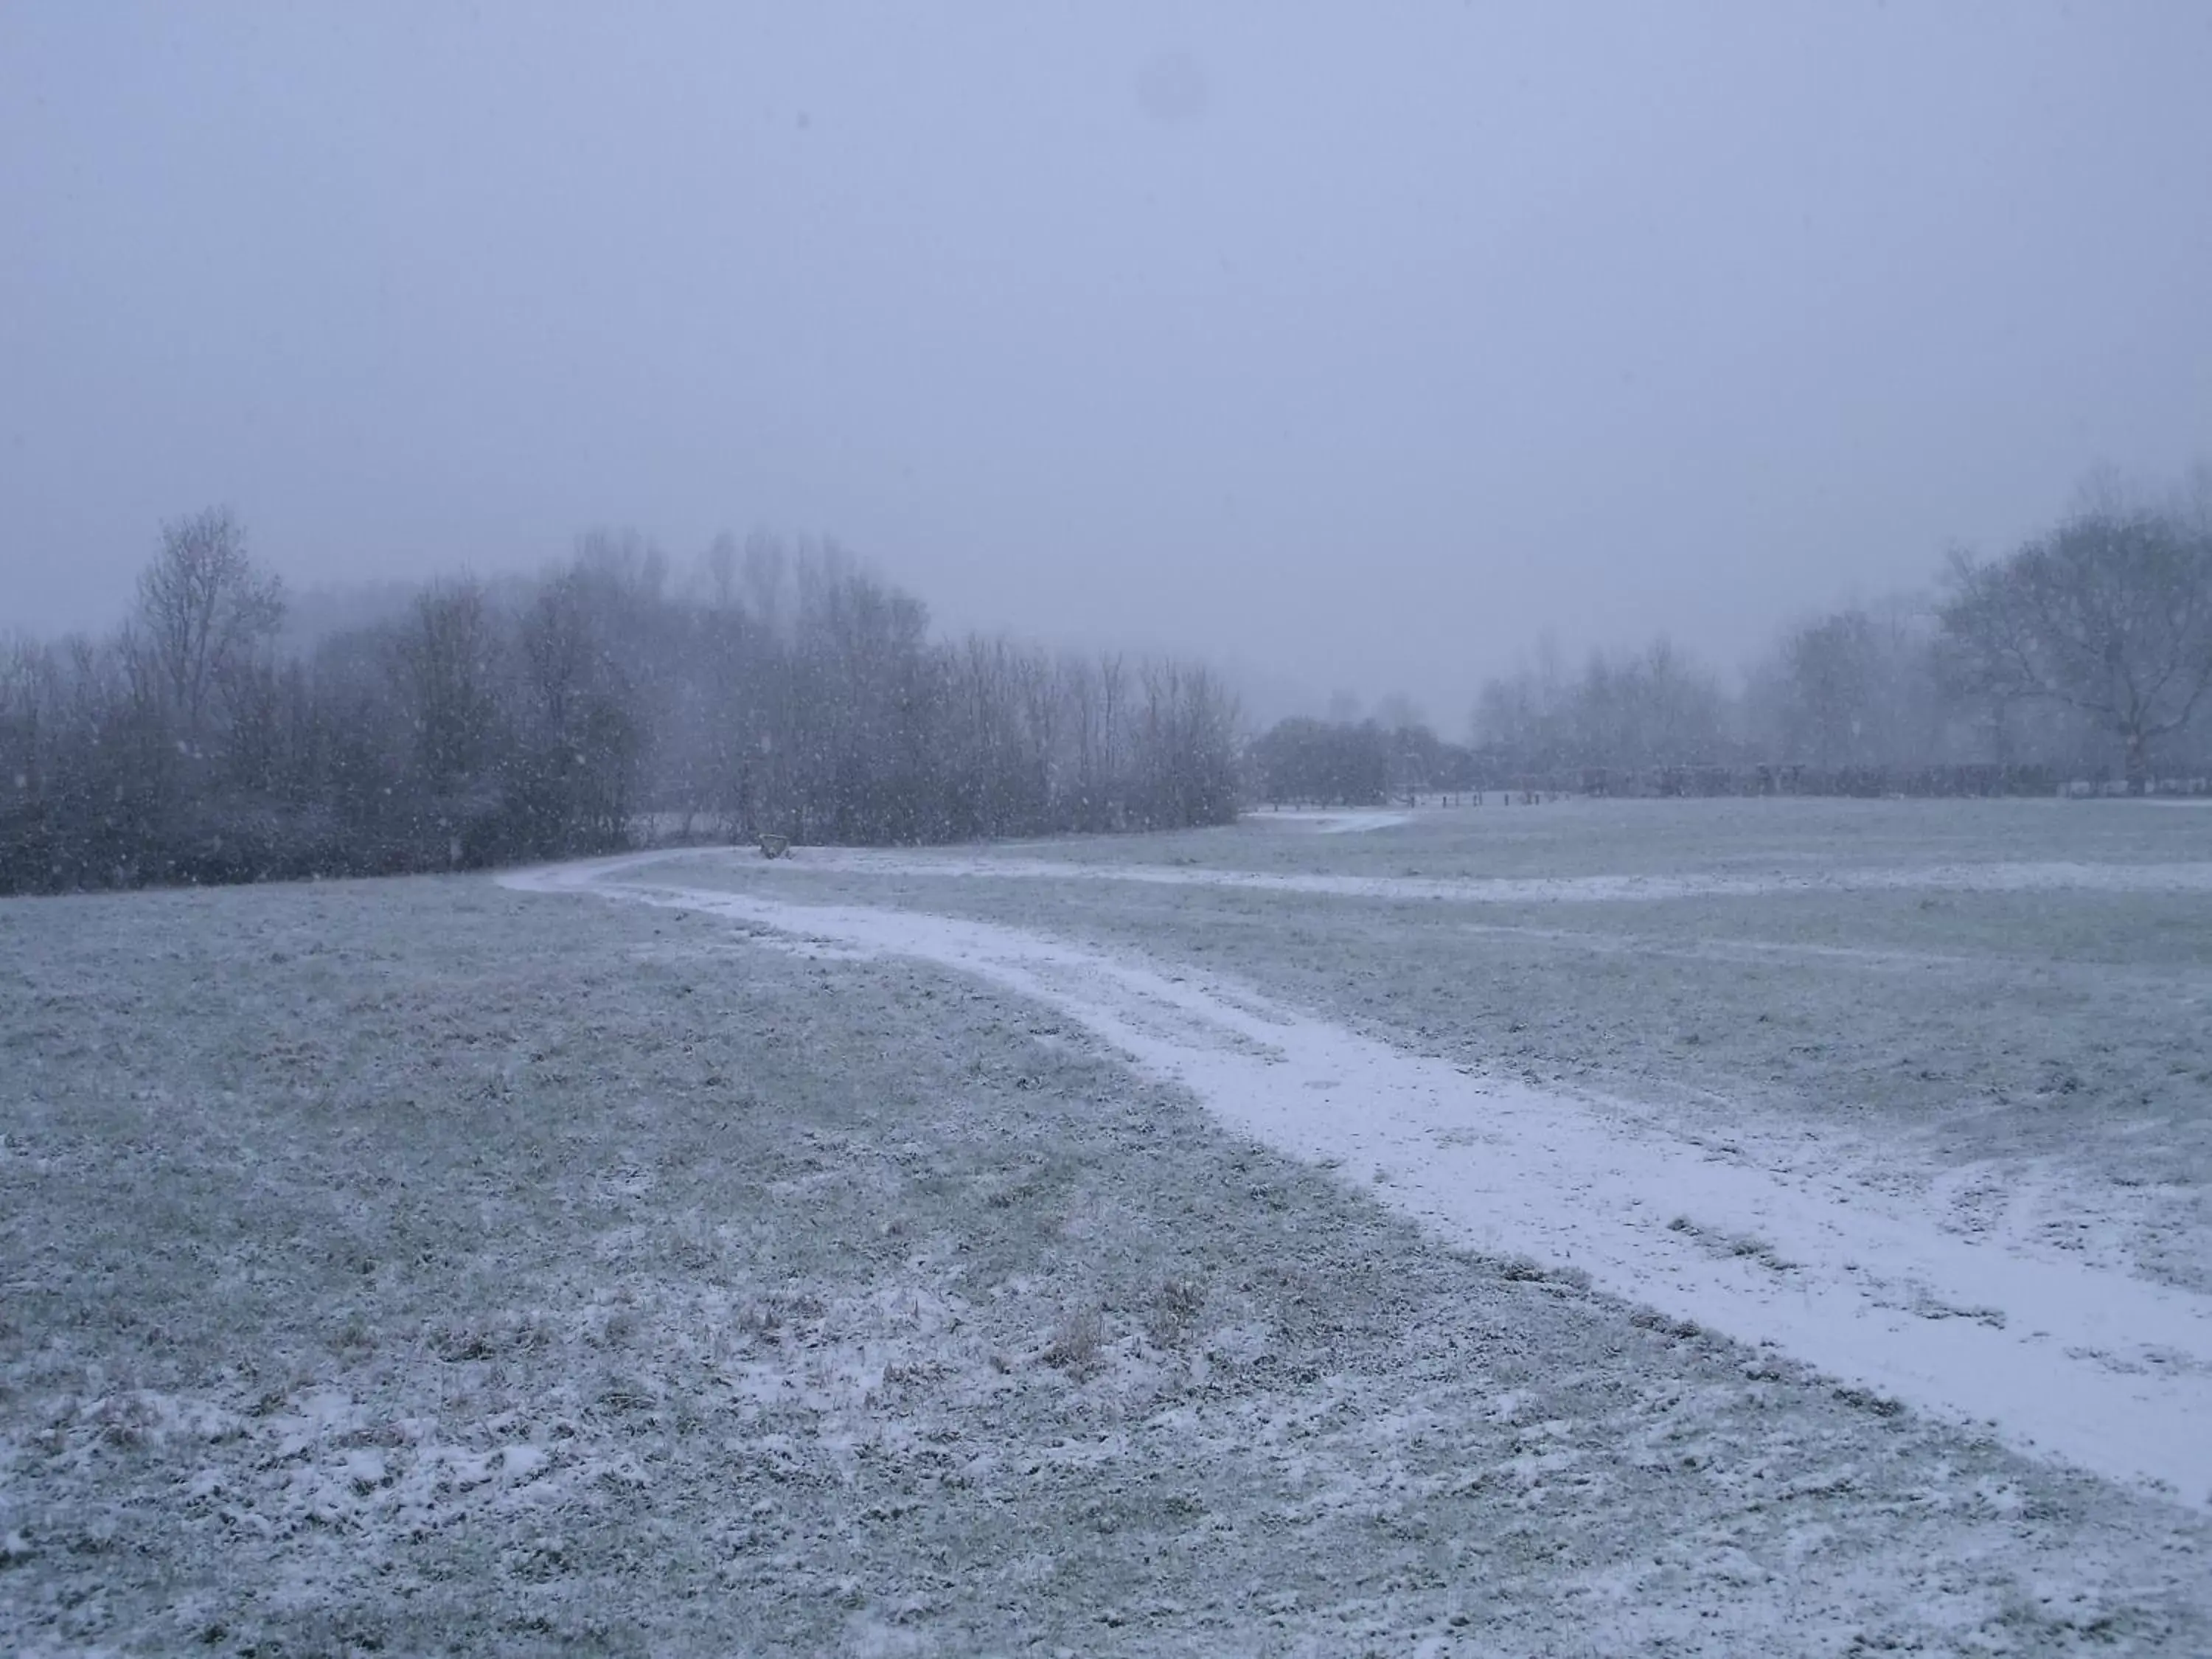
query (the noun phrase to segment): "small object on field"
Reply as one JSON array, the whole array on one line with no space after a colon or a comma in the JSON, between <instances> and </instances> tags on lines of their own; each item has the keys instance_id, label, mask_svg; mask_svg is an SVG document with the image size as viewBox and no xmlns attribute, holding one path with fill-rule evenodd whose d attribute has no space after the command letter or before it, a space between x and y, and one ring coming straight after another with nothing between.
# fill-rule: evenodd
<instances>
[{"instance_id":1,"label":"small object on field","mask_svg":"<svg viewBox=\"0 0 2212 1659\"><path fill-rule=\"evenodd\" d=\"M790 843L787 837L777 835L763 834L758 837L759 848L765 858L772 860L783 856L788 852Z\"/></svg>"}]
</instances>

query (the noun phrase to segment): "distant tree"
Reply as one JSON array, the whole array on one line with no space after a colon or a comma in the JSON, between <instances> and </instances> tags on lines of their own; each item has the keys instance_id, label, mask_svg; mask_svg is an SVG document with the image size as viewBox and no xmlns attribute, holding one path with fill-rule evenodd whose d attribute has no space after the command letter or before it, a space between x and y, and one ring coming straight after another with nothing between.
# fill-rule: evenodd
<instances>
[{"instance_id":1,"label":"distant tree","mask_svg":"<svg viewBox=\"0 0 2212 1659\"><path fill-rule=\"evenodd\" d=\"M488 597L480 584L466 580L435 583L417 596L408 623L397 637L392 662L411 730L415 771L428 792L437 798L454 794L489 770L501 718L500 695L503 641Z\"/></svg>"},{"instance_id":2,"label":"distant tree","mask_svg":"<svg viewBox=\"0 0 2212 1659\"><path fill-rule=\"evenodd\" d=\"M284 595L280 580L257 568L246 554L244 528L230 510L217 507L162 526L160 553L139 579L139 634L167 702L191 737L202 731L211 698L225 674L241 665L274 637L284 617Z\"/></svg>"},{"instance_id":3,"label":"distant tree","mask_svg":"<svg viewBox=\"0 0 2212 1659\"><path fill-rule=\"evenodd\" d=\"M1879 744L1882 735L1875 712L1881 692L1881 662L1870 621L1862 611L1851 611L1835 614L1797 629L1782 647L1785 703L1782 714L1790 755L1826 768L1862 763Z\"/></svg>"},{"instance_id":4,"label":"distant tree","mask_svg":"<svg viewBox=\"0 0 2212 1659\"><path fill-rule=\"evenodd\" d=\"M520 738L508 760L505 784L514 850L538 855L610 848L626 836L647 732L637 717L626 665L603 647L589 570L579 566L547 581L522 618L520 632L523 691Z\"/></svg>"},{"instance_id":5,"label":"distant tree","mask_svg":"<svg viewBox=\"0 0 2212 1659\"><path fill-rule=\"evenodd\" d=\"M1274 804L1303 802L1329 805L1368 805L1382 804L1391 787L1392 755L1389 736L1374 721L1350 723L1299 717L1282 720L1260 737L1253 745L1252 759L1261 797Z\"/></svg>"},{"instance_id":6,"label":"distant tree","mask_svg":"<svg viewBox=\"0 0 2212 1659\"><path fill-rule=\"evenodd\" d=\"M1582 766L1637 771L1714 760L1724 742L1725 702L1717 682L1668 641L1662 637L1638 653L1619 657L1594 653L1579 682L1573 687L1567 711L1567 750L1572 760Z\"/></svg>"},{"instance_id":7,"label":"distant tree","mask_svg":"<svg viewBox=\"0 0 2212 1659\"><path fill-rule=\"evenodd\" d=\"M1954 556L1951 595L1941 613L1955 674L1962 686L1996 703L2045 699L2081 712L2120 744L2130 789L2139 793L2148 785L2154 744L2187 726L2212 688L2212 528L2200 514L2129 502L2108 488L2094 494L2051 532L2032 540L2007 559L1987 565Z\"/></svg>"},{"instance_id":8,"label":"distant tree","mask_svg":"<svg viewBox=\"0 0 2212 1659\"><path fill-rule=\"evenodd\" d=\"M1714 762L1729 749L1733 709L1715 677L1663 636L1632 654L1593 652L1578 679L1565 680L1548 641L1538 667L1485 683L1474 709L1472 773L1498 782L1580 769L1618 770L1630 773Z\"/></svg>"},{"instance_id":9,"label":"distant tree","mask_svg":"<svg viewBox=\"0 0 2212 1659\"><path fill-rule=\"evenodd\" d=\"M1669 766L1711 762L1719 758L1727 744L1727 714L1724 696L1715 677L1663 635L1631 663L1623 679L1630 706L1638 711L1637 744L1646 763Z\"/></svg>"},{"instance_id":10,"label":"distant tree","mask_svg":"<svg viewBox=\"0 0 2212 1659\"><path fill-rule=\"evenodd\" d=\"M169 526L136 616L107 642L0 643L0 890L390 872L587 851L628 844L647 814L656 833L688 833L702 817L720 830L860 843L1218 823L1235 814L1242 781L1236 705L1213 675L1188 663L1060 659L1003 638L933 639L922 605L827 544L722 541L682 584L649 540L632 532L594 532L567 564L537 578L438 584L351 625L310 629L278 656L281 592L246 560L236 521L219 513Z\"/></svg>"},{"instance_id":11,"label":"distant tree","mask_svg":"<svg viewBox=\"0 0 2212 1659\"><path fill-rule=\"evenodd\" d=\"M1462 789L1468 787L1468 757L1464 748L1442 742L1415 710L1413 717L1385 727L1389 793L1414 805L1424 792ZM1390 710L1403 714L1407 708Z\"/></svg>"},{"instance_id":12,"label":"distant tree","mask_svg":"<svg viewBox=\"0 0 2212 1659\"><path fill-rule=\"evenodd\" d=\"M1566 761L1569 715L1563 688L1554 680L1525 670L1514 675L1494 677L1482 684L1470 724L1475 749L1484 758L1484 769L1495 782L1512 775L1554 769Z\"/></svg>"},{"instance_id":13,"label":"distant tree","mask_svg":"<svg viewBox=\"0 0 2212 1659\"><path fill-rule=\"evenodd\" d=\"M1393 732L1410 729L1428 727L1429 722L1425 714L1404 692L1394 692L1383 697L1377 704L1373 717L1384 731Z\"/></svg>"},{"instance_id":14,"label":"distant tree","mask_svg":"<svg viewBox=\"0 0 2212 1659\"><path fill-rule=\"evenodd\" d=\"M1971 748L1965 716L1979 699L1964 696L1946 671L1946 647L1930 602L1917 596L1901 595L1811 619L1790 630L1773 655L1753 671L1743 713L1747 733L1759 757L1826 769L1916 767L1965 756Z\"/></svg>"},{"instance_id":15,"label":"distant tree","mask_svg":"<svg viewBox=\"0 0 2212 1659\"><path fill-rule=\"evenodd\" d=\"M1167 659L1146 664L1139 676L1144 701L1137 718L1137 739L1133 755L1142 823L1149 828L1167 828L1226 822L1235 818L1239 795L1238 738L1239 713L1237 701L1212 671L1200 665Z\"/></svg>"},{"instance_id":16,"label":"distant tree","mask_svg":"<svg viewBox=\"0 0 2212 1659\"><path fill-rule=\"evenodd\" d=\"M710 605L716 611L726 611L737 606L738 544L734 537L726 531L717 533L702 558L701 566L707 581Z\"/></svg>"},{"instance_id":17,"label":"distant tree","mask_svg":"<svg viewBox=\"0 0 2212 1659\"><path fill-rule=\"evenodd\" d=\"M759 624L772 635L781 632L787 608L790 559L781 541L763 531L750 533L743 548L740 577L747 606Z\"/></svg>"}]
</instances>

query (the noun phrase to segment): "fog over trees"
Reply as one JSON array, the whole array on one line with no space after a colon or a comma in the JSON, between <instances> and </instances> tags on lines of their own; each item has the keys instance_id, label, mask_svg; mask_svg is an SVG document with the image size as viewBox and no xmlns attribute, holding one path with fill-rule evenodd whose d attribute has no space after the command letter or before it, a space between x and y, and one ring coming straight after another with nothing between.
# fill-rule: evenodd
<instances>
[{"instance_id":1,"label":"fog over trees","mask_svg":"<svg viewBox=\"0 0 2212 1659\"><path fill-rule=\"evenodd\" d=\"M2097 483L2057 525L2001 559L1955 556L1937 592L1805 618L1732 682L1662 637L1636 651L1595 651L1571 669L1555 647L1479 686L1464 743L1441 735L1401 696L1249 732L1223 678L1195 662L1049 653L994 635L936 636L923 604L829 544L723 536L684 571L636 532L586 535L568 562L531 580L454 578L369 596L365 623L289 625L291 597L252 556L242 520L218 507L164 525L127 618L106 638L16 639L0 653L0 891L443 869L603 851L655 837L890 845L1220 823L1247 802L1352 805L1493 789L1608 793L2047 793L2081 779L2142 789L2212 771L2212 471L2156 497Z\"/></svg>"},{"instance_id":2,"label":"fog over trees","mask_svg":"<svg viewBox=\"0 0 2212 1659\"><path fill-rule=\"evenodd\" d=\"M1789 629L1733 684L1662 637L1638 651L1592 653L1574 669L1547 641L1520 670L1485 679L1474 702L1468 747L1440 743L1426 728L1340 719L1284 721L1255 746L1261 798L1370 805L1423 791L1520 787L1630 793L2045 793L2080 781L2146 790L2160 776L2203 779L2212 763L2212 471L2199 471L2186 489L2154 495L2095 480L2057 525L2005 557L1986 562L1956 554L1935 592L1812 616Z\"/></svg>"},{"instance_id":3,"label":"fog over trees","mask_svg":"<svg viewBox=\"0 0 2212 1659\"><path fill-rule=\"evenodd\" d=\"M0 665L0 891L436 869L611 850L647 833L830 842L920 842L1041 833L1184 826L1227 819L1238 805L1237 706L1218 678L1199 665L1112 656L1055 656L997 637L934 638L923 605L829 544L722 539L684 576L640 536L593 534L568 563L532 581L449 580L423 587L395 617L283 649L285 593L249 556L244 526L220 509L166 526L131 618L109 638L13 641Z\"/></svg>"},{"instance_id":4,"label":"fog over trees","mask_svg":"<svg viewBox=\"0 0 2212 1659\"><path fill-rule=\"evenodd\" d=\"M2212 688L2212 473L2200 472L2187 495L2165 505L2136 501L2111 483L2100 483L2056 527L1996 564L1959 558L1942 617L1956 684L1987 708L1991 729L2002 731L2014 705L2055 706L2071 712L2119 745L2130 787L2140 790L2154 774L2158 744L2186 732Z\"/></svg>"}]
</instances>

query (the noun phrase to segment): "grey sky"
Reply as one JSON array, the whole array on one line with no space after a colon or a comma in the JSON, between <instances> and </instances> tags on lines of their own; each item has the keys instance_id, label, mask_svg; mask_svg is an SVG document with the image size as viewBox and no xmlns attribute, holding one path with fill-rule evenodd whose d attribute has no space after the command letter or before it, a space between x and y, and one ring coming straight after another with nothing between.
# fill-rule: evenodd
<instances>
[{"instance_id":1,"label":"grey sky","mask_svg":"<svg viewBox=\"0 0 2212 1659\"><path fill-rule=\"evenodd\" d=\"M1920 582L1953 538L2000 546L2055 509L2092 462L2168 475L2212 449L2212 4L1860 4L562 5L131 6L14 0L0 21L0 623L101 626L118 615L160 519L222 500L242 512L262 556L301 584L539 561L592 524L635 524L686 556L723 526L832 532L959 623L1200 651L1315 689L1407 690L1456 730L1477 681L1550 626L1571 649L1666 630L1729 663L1803 606Z\"/></svg>"}]
</instances>

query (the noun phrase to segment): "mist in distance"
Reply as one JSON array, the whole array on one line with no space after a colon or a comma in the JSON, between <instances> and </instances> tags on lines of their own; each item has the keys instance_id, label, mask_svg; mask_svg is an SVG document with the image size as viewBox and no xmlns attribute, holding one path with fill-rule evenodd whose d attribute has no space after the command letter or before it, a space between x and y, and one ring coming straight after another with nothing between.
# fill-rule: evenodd
<instances>
[{"instance_id":1,"label":"mist in distance","mask_svg":"<svg viewBox=\"0 0 2212 1659\"><path fill-rule=\"evenodd\" d=\"M1448 734L1463 728L1480 683L1557 648L1635 647L1657 634L1731 672L1816 609L1929 586L1953 541L2001 555L2051 520L2088 467L2174 478L2212 449L2212 10L2169 6L1206 8L206 7L15 5L0 13L0 494L9 526L0 623L46 633L114 623L165 520L228 503L292 593L542 566L593 526L637 526L688 562L722 530L830 533L927 601L937 621L1073 645L1205 655L1263 716L1402 691Z\"/></svg>"}]
</instances>

